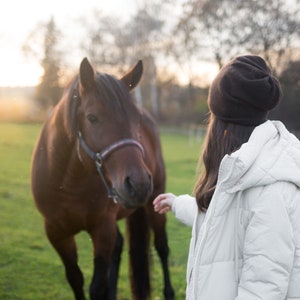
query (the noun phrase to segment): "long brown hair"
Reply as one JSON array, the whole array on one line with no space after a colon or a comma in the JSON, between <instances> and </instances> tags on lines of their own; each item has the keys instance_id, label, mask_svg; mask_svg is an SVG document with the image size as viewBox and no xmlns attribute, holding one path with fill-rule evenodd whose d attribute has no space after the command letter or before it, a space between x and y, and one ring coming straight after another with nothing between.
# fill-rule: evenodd
<instances>
[{"instance_id":1,"label":"long brown hair","mask_svg":"<svg viewBox=\"0 0 300 300\"><path fill-rule=\"evenodd\" d=\"M194 192L197 202L200 211L206 211L209 205L217 183L219 167L222 159L226 154L230 154L239 149L243 143L247 142L255 126L244 126L232 123L225 122L217 118L212 114L210 114L210 118L207 130L207 133L203 149L202 160L200 158L198 167L203 164L203 169L201 175L195 185Z\"/></svg>"}]
</instances>

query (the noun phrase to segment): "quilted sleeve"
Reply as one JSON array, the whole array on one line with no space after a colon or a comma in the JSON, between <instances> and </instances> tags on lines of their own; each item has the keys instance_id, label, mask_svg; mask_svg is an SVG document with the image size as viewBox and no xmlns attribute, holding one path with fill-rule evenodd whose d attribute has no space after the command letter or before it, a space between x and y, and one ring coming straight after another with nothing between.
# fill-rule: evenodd
<instances>
[{"instance_id":1,"label":"quilted sleeve","mask_svg":"<svg viewBox=\"0 0 300 300\"><path fill-rule=\"evenodd\" d=\"M198 207L195 198L191 196L186 194L186 195L177 196L172 205L172 210L176 218L184 224L192 227L195 217L198 211Z\"/></svg>"},{"instance_id":2,"label":"quilted sleeve","mask_svg":"<svg viewBox=\"0 0 300 300\"><path fill-rule=\"evenodd\" d=\"M262 188L260 193L256 196L251 210L249 223L246 229L243 250L243 263L238 290L238 296L234 299L239 300L281 300L286 299L291 271L293 266L295 251L295 245L294 232L286 201L282 181Z\"/></svg>"}]
</instances>

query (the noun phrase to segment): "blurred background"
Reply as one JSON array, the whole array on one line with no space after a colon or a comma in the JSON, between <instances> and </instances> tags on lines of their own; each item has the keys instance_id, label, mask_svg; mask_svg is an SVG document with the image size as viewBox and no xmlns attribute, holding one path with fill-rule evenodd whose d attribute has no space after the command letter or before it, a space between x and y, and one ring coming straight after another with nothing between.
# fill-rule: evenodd
<instances>
[{"instance_id":1,"label":"blurred background","mask_svg":"<svg viewBox=\"0 0 300 300\"><path fill-rule=\"evenodd\" d=\"M257 54L264 57L273 71L280 80L284 91L284 100L270 116L284 121L288 128L296 133L300 130L300 23L299 0L180 0L174 1L138 0L83 1L79 0L25 1L11 0L1 4L0 19L0 120L31 122L43 121L53 106L59 101L63 88L76 72L83 57L87 57L96 67L98 71L120 76L141 58L144 63L144 74L141 84L135 91L136 100L140 106L147 108L162 124L196 127L204 124L207 118L207 107L206 103L209 84L222 65L234 56L244 54Z\"/></svg>"},{"instance_id":2,"label":"blurred background","mask_svg":"<svg viewBox=\"0 0 300 300\"><path fill-rule=\"evenodd\" d=\"M151 112L159 123L167 174L167 190L177 194L191 193L197 174L196 167L203 140L208 113L207 98L209 85L220 68L234 56L245 54L257 54L263 57L280 80L284 93L284 99L272 113L270 118L282 120L290 130L300 137L300 0L83 0L51 0L46 1L28 0L1 1L0 18L0 240L0 299L18 300L55 299L71 299L71 291L66 282L60 259L46 239L40 214L35 210L30 189L30 172L32 151L43 122L60 98L64 87L78 71L82 58L87 57L98 70L120 77L141 58L144 63L144 73L141 83L134 91L137 104L144 107ZM185 272L191 230L169 214L167 230L171 252L169 261L173 284L176 290L176 299L185 299ZM91 241L88 235L82 231L77 238L81 266L86 280L86 294L92 277ZM151 277L153 283L152 300L162 299L162 273L155 250L151 248L154 267ZM127 258L123 256L118 287L118 300L132 300L128 283Z\"/></svg>"}]
</instances>

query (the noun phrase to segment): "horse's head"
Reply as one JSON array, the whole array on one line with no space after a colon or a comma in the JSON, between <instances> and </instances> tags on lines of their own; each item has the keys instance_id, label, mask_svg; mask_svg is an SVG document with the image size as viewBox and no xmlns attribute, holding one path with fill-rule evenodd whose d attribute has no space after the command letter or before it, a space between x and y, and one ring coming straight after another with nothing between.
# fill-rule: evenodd
<instances>
[{"instance_id":1,"label":"horse's head","mask_svg":"<svg viewBox=\"0 0 300 300\"><path fill-rule=\"evenodd\" d=\"M152 192L152 176L144 161L144 150L139 141L140 113L133 101L130 92L138 83L143 71L141 60L124 76L119 80L110 75L96 72L86 58L81 62L79 74L74 83L68 101L68 117L69 129L72 135L78 137L78 155L83 164L92 171L98 170L109 195L125 207L131 208L144 205Z\"/></svg>"}]
</instances>

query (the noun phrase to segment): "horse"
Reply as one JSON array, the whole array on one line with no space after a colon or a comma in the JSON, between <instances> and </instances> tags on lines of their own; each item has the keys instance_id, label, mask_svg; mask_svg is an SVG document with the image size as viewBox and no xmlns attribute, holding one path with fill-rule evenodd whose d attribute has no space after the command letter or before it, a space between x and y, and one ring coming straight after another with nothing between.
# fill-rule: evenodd
<instances>
[{"instance_id":1,"label":"horse","mask_svg":"<svg viewBox=\"0 0 300 300\"><path fill-rule=\"evenodd\" d=\"M153 231L154 246L160 258L164 276L164 298L170 300L174 299L174 291L171 283L168 264L169 250L166 229L166 217L153 212L152 199L165 190L165 168L157 126L151 114L136 106L131 92L140 81L144 66L140 60L120 79L108 74L98 72L86 57L80 64L79 71L65 88L62 97L44 124L42 128L33 152L31 172L31 189L36 207L43 217L46 236L60 257L64 266L67 280L72 289L76 300L85 300L83 273L78 264L78 257L75 236L81 231L86 231L90 235L93 247L93 274L89 290L90 300L110 299L115 300L117 295L117 281L124 238L118 228L118 220L125 218L126 230L128 234L131 288L133 298L138 300L149 299L151 291L149 268L149 245Z\"/></svg>"}]
</instances>

